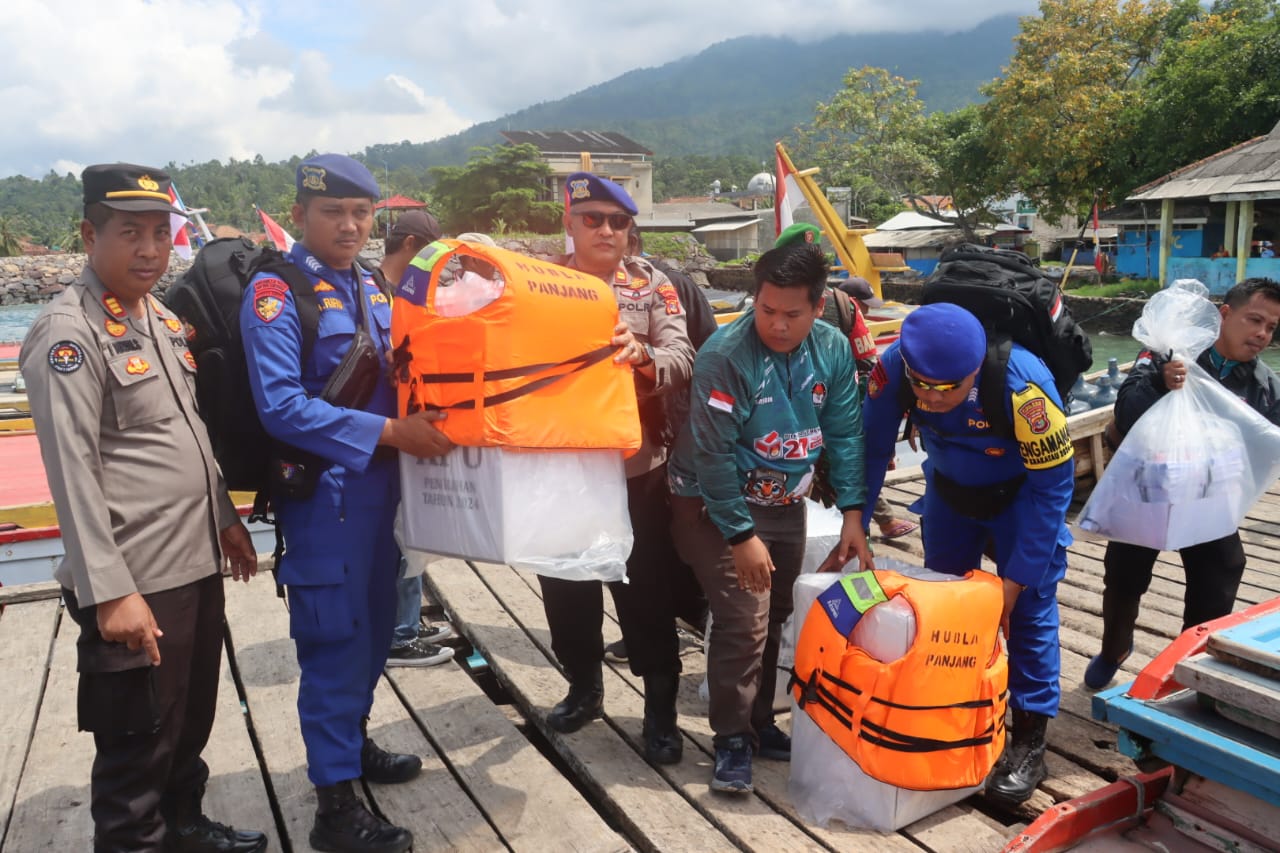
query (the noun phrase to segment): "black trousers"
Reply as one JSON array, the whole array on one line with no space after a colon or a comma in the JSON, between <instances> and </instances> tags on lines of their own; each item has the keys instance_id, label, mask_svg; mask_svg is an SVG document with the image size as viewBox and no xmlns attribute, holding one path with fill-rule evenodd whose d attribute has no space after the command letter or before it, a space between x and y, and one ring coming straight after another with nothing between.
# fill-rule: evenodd
<instances>
[{"instance_id":1,"label":"black trousers","mask_svg":"<svg viewBox=\"0 0 1280 853\"><path fill-rule=\"evenodd\" d=\"M627 563L628 583L610 583L627 651L630 669L637 676L681 672L673 599L673 579L683 567L675 553L670 536L670 510L665 465L627 480L629 514L635 542ZM599 671L603 657L603 585L596 581L570 581L538 576L551 635L553 651L572 683L591 683Z\"/></svg>"},{"instance_id":2,"label":"black trousers","mask_svg":"<svg viewBox=\"0 0 1280 853\"><path fill-rule=\"evenodd\" d=\"M167 819L186 812L200 798L209 770L200 757L209 737L215 713L224 631L224 593L222 576L215 574L192 584L144 596L164 637L159 638L160 666L151 666L143 651L132 652L122 643L107 643L98 632L96 606L80 608L72 591L63 589L68 613L81 629L77 644L79 673L79 727L94 734L96 753L91 776L91 811L95 826L94 853L162 851Z\"/></svg>"},{"instance_id":3,"label":"black trousers","mask_svg":"<svg viewBox=\"0 0 1280 853\"><path fill-rule=\"evenodd\" d=\"M1185 578L1183 630L1206 621L1231 613L1246 562L1238 531L1223 538L1180 549ZM1112 541L1107 544L1104 559L1106 591L1136 603L1147 590L1153 575L1154 564L1159 554L1156 550L1127 543Z\"/></svg>"}]
</instances>

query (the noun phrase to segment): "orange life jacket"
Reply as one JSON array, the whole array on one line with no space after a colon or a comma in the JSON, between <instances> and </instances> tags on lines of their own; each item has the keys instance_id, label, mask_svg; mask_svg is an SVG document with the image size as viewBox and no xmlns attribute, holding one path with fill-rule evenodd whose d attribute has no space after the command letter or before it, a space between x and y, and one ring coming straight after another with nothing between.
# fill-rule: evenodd
<instances>
[{"instance_id":1,"label":"orange life jacket","mask_svg":"<svg viewBox=\"0 0 1280 853\"><path fill-rule=\"evenodd\" d=\"M619 321L619 308L611 287L596 277L495 247L444 239L447 250L431 263L425 294L420 283L402 284L393 306L392 339L396 345L400 412L433 408L447 410L447 418L437 424L455 444L467 446L503 446L529 448L620 449L631 455L641 445L641 430L631 366L614 364L613 329ZM460 316L445 316L437 310L437 296L464 281L457 257L481 260L495 271L488 292L500 294L493 301Z\"/></svg>"},{"instance_id":2,"label":"orange life jacket","mask_svg":"<svg viewBox=\"0 0 1280 853\"><path fill-rule=\"evenodd\" d=\"M866 571L845 575L819 596L807 613L797 645L791 690L799 706L871 777L897 787L919 790L938 790L975 786L983 781L1004 747L1007 698L1007 659L997 639L1003 600L1001 580L985 571L970 571L963 579L945 582L914 579L892 571ZM901 594L914 610L917 634L903 658L881 663L848 639L858 621L872 608Z\"/></svg>"}]
</instances>

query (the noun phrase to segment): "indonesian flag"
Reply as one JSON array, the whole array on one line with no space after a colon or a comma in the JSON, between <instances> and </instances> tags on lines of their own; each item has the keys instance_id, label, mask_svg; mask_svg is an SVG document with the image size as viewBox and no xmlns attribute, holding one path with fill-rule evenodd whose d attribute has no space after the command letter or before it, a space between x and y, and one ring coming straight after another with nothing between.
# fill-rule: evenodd
<instances>
[{"instance_id":1,"label":"indonesian flag","mask_svg":"<svg viewBox=\"0 0 1280 853\"><path fill-rule=\"evenodd\" d=\"M719 390L711 389L707 403L712 408L729 413L733 412L735 400L732 396Z\"/></svg>"},{"instance_id":2,"label":"indonesian flag","mask_svg":"<svg viewBox=\"0 0 1280 853\"><path fill-rule=\"evenodd\" d=\"M187 227L189 222L185 216L170 212L170 224L174 250L181 259L188 260L192 258L193 252L189 233ZM168 192L172 205L185 212L186 208L171 181Z\"/></svg>"},{"instance_id":3,"label":"indonesian flag","mask_svg":"<svg viewBox=\"0 0 1280 853\"><path fill-rule=\"evenodd\" d=\"M783 230L794 223L794 210L803 205L805 200L796 180L795 173L789 168L780 151L775 150L776 166L775 199L775 237L780 235Z\"/></svg>"},{"instance_id":4,"label":"indonesian flag","mask_svg":"<svg viewBox=\"0 0 1280 853\"><path fill-rule=\"evenodd\" d=\"M288 232L260 208L254 205L263 223L266 233L276 248L282 252L289 252L295 241Z\"/></svg>"}]
</instances>

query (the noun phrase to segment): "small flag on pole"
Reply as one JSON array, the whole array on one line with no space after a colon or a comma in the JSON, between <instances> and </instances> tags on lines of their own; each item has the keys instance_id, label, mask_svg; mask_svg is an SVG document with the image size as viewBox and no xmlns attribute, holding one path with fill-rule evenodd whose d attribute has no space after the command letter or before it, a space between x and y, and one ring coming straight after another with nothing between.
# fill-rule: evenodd
<instances>
[{"instance_id":1,"label":"small flag on pole","mask_svg":"<svg viewBox=\"0 0 1280 853\"><path fill-rule=\"evenodd\" d=\"M790 168L781 151L776 149L775 207L775 236L779 236L783 230L794 223L794 210L804 204L805 200L797 182L794 171Z\"/></svg>"},{"instance_id":2,"label":"small flag on pole","mask_svg":"<svg viewBox=\"0 0 1280 853\"><path fill-rule=\"evenodd\" d=\"M290 251L295 241L287 231L261 209L254 205L262 221L267 235L278 250L285 252Z\"/></svg>"},{"instance_id":3,"label":"small flag on pole","mask_svg":"<svg viewBox=\"0 0 1280 853\"><path fill-rule=\"evenodd\" d=\"M1106 258L1100 247L1099 230L1099 216L1097 203L1095 202L1092 212L1093 246L1094 250L1094 265L1096 270L1101 274L1105 273L1107 265Z\"/></svg>"},{"instance_id":4,"label":"small flag on pole","mask_svg":"<svg viewBox=\"0 0 1280 853\"><path fill-rule=\"evenodd\" d=\"M189 233L187 229L188 221L185 216L170 212L170 224L174 250L181 259L188 260L192 258L193 252ZM168 191L171 202L175 207L185 212L186 207L178 194L175 185L171 182Z\"/></svg>"}]
</instances>

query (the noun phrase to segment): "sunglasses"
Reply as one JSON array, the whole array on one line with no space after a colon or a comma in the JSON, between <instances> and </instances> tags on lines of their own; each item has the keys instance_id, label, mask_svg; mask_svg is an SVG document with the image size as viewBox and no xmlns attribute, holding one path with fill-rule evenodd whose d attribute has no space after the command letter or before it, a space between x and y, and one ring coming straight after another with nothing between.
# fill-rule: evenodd
<instances>
[{"instance_id":1,"label":"sunglasses","mask_svg":"<svg viewBox=\"0 0 1280 853\"><path fill-rule=\"evenodd\" d=\"M587 227L593 229L600 228L607 221L612 231L625 231L629 230L633 222L632 216L624 213L606 213L595 211L571 211L570 216L580 216Z\"/></svg>"},{"instance_id":2,"label":"sunglasses","mask_svg":"<svg viewBox=\"0 0 1280 853\"><path fill-rule=\"evenodd\" d=\"M960 387L965 380L933 383L923 381L916 376L907 363L904 356L903 361L905 379L915 388L923 391L946 392L952 391Z\"/></svg>"}]
</instances>

